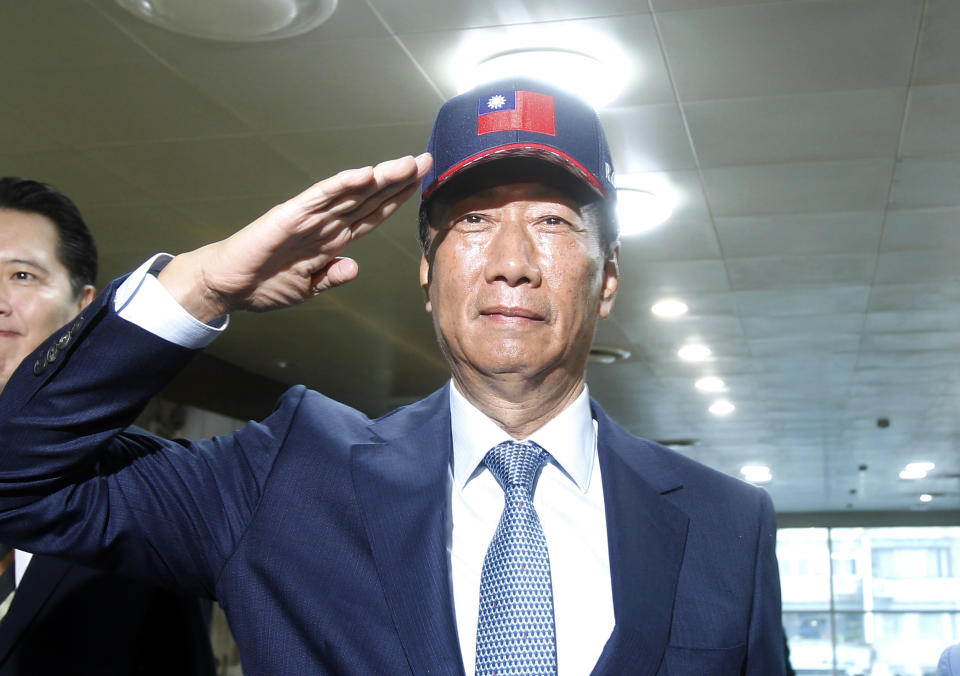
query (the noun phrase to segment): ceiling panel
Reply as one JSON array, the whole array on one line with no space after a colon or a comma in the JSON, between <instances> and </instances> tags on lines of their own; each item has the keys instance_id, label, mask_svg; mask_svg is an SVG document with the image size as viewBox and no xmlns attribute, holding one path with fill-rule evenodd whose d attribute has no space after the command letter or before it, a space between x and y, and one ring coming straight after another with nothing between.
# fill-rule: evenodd
<instances>
[{"instance_id":1,"label":"ceiling panel","mask_svg":"<svg viewBox=\"0 0 960 676\"><path fill-rule=\"evenodd\" d=\"M889 157L895 151L899 137L907 89L903 87L895 89L853 91L685 103L684 108L701 167L714 167L807 161L822 161Z\"/></svg>"},{"instance_id":2,"label":"ceiling panel","mask_svg":"<svg viewBox=\"0 0 960 676\"><path fill-rule=\"evenodd\" d=\"M787 256L754 258L728 259L727 264L731 286L734 290L763 289L798 286L867 284L871 281L876 263L876 256L872 254L853 255Z\"/></svg>"},{"instance_id":3,"label":"ceiling panel","mask_svg":"<svg viewBox=\"0 0 960 676\"><path fill-rule=\"evenodd\" d=\"M960 209L954 208L907 210L889 210L887 214L881 247L883 251L918 249L932 249L944 251L960 249Z\"/></svg>"},{"instance_id":4,"label":"ceiling panel","mask_svg":"<svg viewBox=\"0 0 960 676\"><path fill-rule=\"evenodd\" d=\"M940 159L927 159L907 158L898 163L890 197L890 208L899 209L960 206L960 156Z\"/></svg>"},{"instance_id":5,"label":"ceiling panel","mask_svg":"<svg viewBox=\"0 0 960 676\"><path fill-rule=\"evenodd\" d=\"M889 159L839 162L767 165L704 170L704 181L709 202L714 213L719 217L801 213L880 210L885 206L892 170L892 163Z\"/></svg>"},{"instance_id":6,"label":"ceiling panel","mask_svg":"<svg viewBox=\"0 0 960 676\"><path fill-rule=\"evenodd\" d=\"M240 119L164 66L156 63L120 62L104 66L79 68L69 67L42 70L25 69L5 81L5 93L19 111L28 111L31 122L41 126L62 142L77 147L132 143L170 139L221 136L242 133L247 129Z\"/></svg>"},{"instance_id":7,"label":"ceiling panel","mask_svg":"<svg viewBox=\"0 0 960 676\"><path fill-rule=\"evenodd\" d=\"M596 0L586 3L576 0L525 0L521 2L509 2L502 0L479 3L468 0L429 0L417 11L411 11L410 3L403 0L371 0L370 4L377 10L392 30L398 33L431 32L454 29L554 21L647 13L646 5L632 0Z\"/></svg>"},{"instance_id":8,"label":"ceiling panel","mask_svg":"<svg viewBox=\"0 0 960 676\"><path fill-rule=\"evenodd\" d=\"M933 157L947 154L960 155L960 133L957 129L955 122L960 114L960 85L943 85L932 87L915 87L911 89L908 115L901 148L901 154L906 157Z\"/></svg>"},{"instance_id":9,"label":"ceiling panel","mask_svg":"<svg viewBox=\"0 0 960 676\"><path fill-rule=\"evenodd\" d=\"M206 199L220 197L245 198L256 195L298 192L312 183L309 176L286 160L258 139L245 137L218 139L206 139L158 143L133 146L106 146L89 150L88 155L147 190L156 197L171 200Z\"/></svg>"},{"instance_id":10,"label":"ceiling panel","mask_svg":"<svg viewBox=\"0 0 960 676\"><path fill-rule=\"evenodd\" d=\"M674 218L662 226L638 235L621 238L621 271L623 275L630 276L634 266L657 260L696 260L719 259L721 254L713 224L708 221L685 221Z\"/></svg>"},{"instance_id":11,"label":"ceiling panel","mask_svg":"<svg viewBox=\"0 0 960 676\"><path fill-rule=\"evenodd\" d=\"M905 87L908 83L922 1L918 0L828 0L824 1L764 3L685 12L666 12L658 17L666 53L682 102L817 92Z\"/></svg>"},{"instance_id":12,"label":"ceiling panel","mask_svg":"<svg viewBox=\"0 0 960 676\"><path fill-rule=\"evenodd\" d=\"M146 61L151 58L137 42L121 31L115 30L112 24L86 2L68 2L61 0L36 0L28 3L7 2L0 5L0 72L11 73L27 67L38 69L52 69L96 66L103 67L129 60Z\"/></svg>"},{"instance_id":13,"label":"ceiling panel","mask_svg":"<svg viewBox=\"0 0 960 676\"><path fill-rule=\"evenodd\" d=\"M795 214L765 217L716 218L717 230L723 253L732 258L775 255L786 252L798 255L829 254L854 254L878 249L882 229L884 213L879 210L872 212L850 212L811 214Z\"/></svg>"},{"instance_id":14,"label":"ceiling panel","mask_svg":"<svg viewBox=\"0 0 960 676\"><path fill-rule=\"evenodd\" d=\"M926 0L924 21L918 47L916 70L914 81L917 85L940 84L960 84L960 72L957 68L957 64L960 60L960 44L957 39L960 29L960 6L953 0Z\"/></svg>"},{"instance_id":15,"label":"ceiling panel","mask_svg":"<svg viewBox=\"0 0 960 676\"><path fill-rule=\"evenodd\" d=\"M620 107L603 110L601 117L606 137L611 147L619 149L616 165L617 170L622 173L637 172L658 172L676 170L688 170L696 168L691 146L678 106L671 104L630 107Z\"/></svg>"}]
</instances>

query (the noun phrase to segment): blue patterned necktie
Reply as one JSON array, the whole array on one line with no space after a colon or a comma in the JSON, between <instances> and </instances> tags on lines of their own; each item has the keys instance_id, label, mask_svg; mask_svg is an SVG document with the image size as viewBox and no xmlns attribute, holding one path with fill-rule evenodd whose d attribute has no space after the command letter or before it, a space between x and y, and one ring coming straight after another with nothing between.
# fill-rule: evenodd
<instances>
[{"instance_id":1,"label":"blue patterned necktie","mask_svg":"<svg viewBox=\"0 0 960 676\"><path fill-rule=\"evenodd\" d=\"M481 581L476 656L476 676L555 675L557 671L555 630L550 566L545 537L532 501L536 476L549 454L535 443L509 441L497 445L486 454L484 462L504 490L505 506L495 534L484 559Z\"/></svg>"}]
</instances>

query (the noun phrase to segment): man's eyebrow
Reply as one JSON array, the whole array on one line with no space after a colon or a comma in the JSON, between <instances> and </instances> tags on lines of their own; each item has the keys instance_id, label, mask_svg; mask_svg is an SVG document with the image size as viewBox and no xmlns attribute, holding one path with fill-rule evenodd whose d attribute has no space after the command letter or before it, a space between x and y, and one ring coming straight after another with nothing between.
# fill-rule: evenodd
<instances>
[{"instance_id":1,"label":"man's eyebrow","mask_svg":"<svg viewBox=\"0 0 960 676\"><path fill-rule=\"evenodd\" d=\"M2 261L5 264L22 265L28 266L36 269L46 274L51 273L47 268L35 260L20 258L9 258Z\"/></svg>"}]
</instances>

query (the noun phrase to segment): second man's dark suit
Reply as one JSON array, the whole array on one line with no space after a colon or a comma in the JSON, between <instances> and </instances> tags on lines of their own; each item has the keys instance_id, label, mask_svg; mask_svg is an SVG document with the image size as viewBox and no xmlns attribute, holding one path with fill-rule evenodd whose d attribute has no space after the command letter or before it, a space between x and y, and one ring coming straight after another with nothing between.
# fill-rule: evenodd
<instances>
[{"instance_id":1,"label":"second man's dark suit","mask_svg":"<svg viewBox=\"0 0 960 676\"><path fill-rule=\"evenodd\" d=\"M0 676L211 676L216 673L209 637L208 618L198 599L157 587L149 583L99 571L44 555L35 555L26 571L8 613L0 623Z\"/></svg>"}]
</instances>

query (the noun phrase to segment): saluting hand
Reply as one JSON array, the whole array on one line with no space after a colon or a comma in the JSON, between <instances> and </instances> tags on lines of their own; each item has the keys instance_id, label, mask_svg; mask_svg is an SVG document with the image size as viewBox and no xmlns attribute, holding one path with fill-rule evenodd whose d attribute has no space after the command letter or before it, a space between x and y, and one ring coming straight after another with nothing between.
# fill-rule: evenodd
<instances>
[{"instance_id":1,"label":"saluting hand","mask_svg":"<svg viewBox=\"0 0 960 676\"><path fill-rule=\"evenodd\" d=\"M426 153L415 158L409 156L381 163L374 167L347 170L315 184L297 196L275 207L244 228L228 238L174 258L158 275L162 285L197 319L208 322L216 317L239 310L267 311L300 303L322 291L350 281L358 275L357 262L339 255L354 240L370 232L400 207L416 190L419 181L429 169L433 159Z\"/></svg>"}]
</instances>

